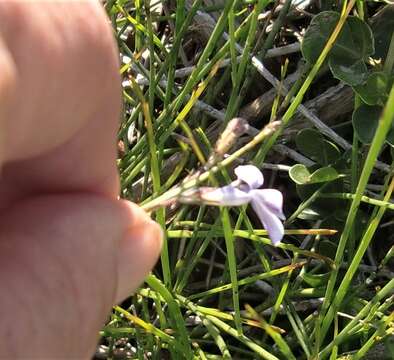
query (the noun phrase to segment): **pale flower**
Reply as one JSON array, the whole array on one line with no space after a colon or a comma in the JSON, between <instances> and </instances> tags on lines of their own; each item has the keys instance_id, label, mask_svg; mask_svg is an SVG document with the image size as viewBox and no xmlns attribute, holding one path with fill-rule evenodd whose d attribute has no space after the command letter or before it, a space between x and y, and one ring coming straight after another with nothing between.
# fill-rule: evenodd
<instances>
[{"instance_id":1,"label":"pale flower","mask_svg":"<svg viewBox=\"0 0 394 360\"><path fill-rule=\"evenodd\" d=\"M200 197L203 202L207 204L219 206L238 206L250 203L267 232L274 246L278 246L284 235L284 228L281 220L285 219L282 209L283 203L283 197L280 191L273 189L258 189L263 185L264 179L263 175L259 169L252 165L237 166L234 171L238 179L229 185L219 188L214 189L210 188L202 188L200 192Z\"/></svg>"}]
</instances>

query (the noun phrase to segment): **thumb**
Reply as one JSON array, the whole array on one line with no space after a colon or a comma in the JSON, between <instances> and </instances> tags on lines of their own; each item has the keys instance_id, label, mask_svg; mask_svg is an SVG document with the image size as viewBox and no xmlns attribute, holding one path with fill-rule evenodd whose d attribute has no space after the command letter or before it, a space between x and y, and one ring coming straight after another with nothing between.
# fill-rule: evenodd
<instances>
[{"instance_id":1,"label":"thumb","mask_svg":"<svg viewBox=\"0 0 394 360\"><path fill-rule=\"evenodd\" d=\"M158 225L149 219L143 211L135 205L122 201L109 200L95 195L76 194L70 195L42 196L25 200L0 214L0 280L4 289L8 289L8 296L0 299L0 307L7 310L2 316L3 325L0 329L0 357L8 358L23 357L54 358L60 356L73 358L90 357L97 342L97 334L114 302L119 301L137 287L154 264L160 251L161 241L161 231Z\"/></svg>"}]
</instances>

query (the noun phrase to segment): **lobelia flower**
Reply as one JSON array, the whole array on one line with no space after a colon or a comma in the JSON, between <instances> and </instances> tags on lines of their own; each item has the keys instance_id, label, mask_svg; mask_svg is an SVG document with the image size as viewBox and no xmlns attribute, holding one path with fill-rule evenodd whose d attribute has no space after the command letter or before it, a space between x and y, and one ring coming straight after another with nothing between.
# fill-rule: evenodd
<instances>
[{"instance_id":1,"label":"lobelia flower","mask_svg":"<svg viewBox=\"0 0 394 360\"><path fill-rule=\"evenodd\" d=\"M250 203L264 227L267 231L274 246L278 246L284 235L284 228L281 220L285 219L282 209L283 203L283 197L281 192L275 189L258 189L263 185L264 181L263 175L259 169L252 165L237 166L234 171L238 179L229 185L219 188L201 188L199 194L202 201L206 204L220 206L238 206Z\"/></svg>"}]
</instances>

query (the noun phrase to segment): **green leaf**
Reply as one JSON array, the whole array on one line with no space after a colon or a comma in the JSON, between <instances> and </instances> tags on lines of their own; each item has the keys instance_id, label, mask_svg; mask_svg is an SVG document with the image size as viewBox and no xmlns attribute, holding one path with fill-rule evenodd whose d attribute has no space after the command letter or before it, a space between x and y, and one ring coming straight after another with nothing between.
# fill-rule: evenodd
<instances>
[{"instance_id":1,"label":"green leaf","mask_svg":"<svg viewBox=\"0 0 394 360\"><path fill-rule=\"evenodd\" d=\"M327 184L321 183L306 184L298 185L297 183L296 189L297 193L301 200L306 201L318 190L324 185L324 189L321 193L327 194L332 193L343 192L344 185L343 176L339 175L337 179L332 181ZM330 217L334 215L336 210L339 208L347 209L346 208L348 201L346 200L334 198L326 198L318 197L308 208L317 213L322 217Z\"/></svg>"},{"instance_id":2,"label":"green leaf","mask_svg":"<svg viewBox=\"0 0 394 360\"><path fill-rule=\"evenodd\" d=\"M327 283L327 281L330 275L329 273L323 274L311 274L304 272L303 271L300 275L301 277L305 282L306 283L312 287L318 287L322 286Z\"/></svg>"},{"instance_id":3,"label":"green leaf","mask_svg":"<svg viewBox=\"0 0 394 360\"><path fill-rule=\"evenodd\" d=\"M315 221L321 218L321 215L317 212L312 209L308 208L306 208L296 217L299 219Z\"/></svg>"},{"instance_id":4,"label":"green leaf","mask_svg":"<svg viewBox=\"0 0 394 360\"><path fill-rule=\"evenodd\" d=\"M309 181L310 174L309 170L305 167L306 166L301 164L297 164L293 166L292 166L289 172L289 175L292 180L297 184L301 185L303 184L307 184Z\"/></svg>"},{"instance_id":5,"label":"green leaf","mask_svg":"<svg viewBox=\"0 0 394 360\"><path fill-rule=\"evenodd\" d=\"M303 57L310 63L315 63L322 51L329 37L333 31L340 17L339 13L332 11L324 11L314 16L309 26L306 31L301 45L301 49Z\"/></svg>"},{"instance_id":6,"label":"green leaf","mask_svg":"<svg viewBox=\"0 0 394 360\"><path fill-rule=\"evenodd\" d=\"M360 141L366 144L370 144L371 143L376 130L378 126L380 117L382 112L382 107L377 105L373 106L362 104L353 112L352 120L354 129L356 132L356 134ZM392 146L394 146L394 123L393 121L391 128L386 137L386 142Z\"/></svg>"},{"instance_id":7,"label":"green leaf","mask_svg":"<svg viewBox=\"0 0 394 360\"><path fill-rule=\"evenodd\" d=\"M332 181L338 179L340 176L335 169L329 166L318 169L311 174L305 165L300 164L296 164L290 169L289 174L290 178L298 185L313 184Z\"/></svg>"},{"instance_id":8,"label":"green leaf","mask_svg":"<svg viewBox=\"0 0 394 360\"><path fill-rule=\"evenodd\" d=\"M342 30L330 52L329 57L335 57L338 63L343 62L346 64L353 63L359 60L366 60L374 51L374 47L373 36L371 30L366 23L356 17L348 17ZM339 13L332 11L324 11L315 16L312 20L306 32L302 43L301 50L304 57L309 63L315 63L327 42L335 27L338 22L340 17Z\"/></svg>"},{"instance_id":9,"label":"green leaf","mask_svg":"<svg viewBox=\"0 0 394 360\"><path fill-rule=\"evenodd\" d=\"M343 59L336 57L331 57L329 60L329 66L332 73L334 77L338 79L351 86L355 86L363 84L366 80L368 76L368 70L363 60L358 60L349 62Z\"/></svg>"},{"instance_id":10,"label":"green leaf","mask_svg":"<svg viewBox=\"0 0 394 360\"><path fill-rule=\"evenodd\" d=\"M382 107L378 106L372 106L361 104L353 113L352 120L354 129L358 138L362 143L367 144L371 143L374 135L377 128L379 119L382 111Z\"/></svg>"},{"instance_id":11,"label":"green leaf","mask_svg":"<svg viewBox=\"0 0 394 360\"><path fill-rule=\"evenodd\" d=\"M389 80L387 74L383 72L372 72L369 76L365 84L358 86L356 86L352 89L359 95L363 102L369 105L383 105L387 98L388 94Z\"/></svg>"},{"instance_id":12,"label":"green leaf","mask_svg":"<svg viewBox=\"0 0 394 360\"><path fill-rule=\"evenodd\" d=\"M328 182L338 179L340 176L336 170L332 167L328 166L324 167L317 170L310 176L309 180L309 184L317 183Z\"/></svg>"},{"instance_id":13,"label":"green leaf","mask_svg":"<svg viewBox=\"0 0 394 360\"><path fill-rule=\"evenodd\" d=\"M374 58L383 60L386 59L394 27L394 6L392 5L385 6L372 18L371 25L373 31L375 43L375 49Z\"/></svg>"},{"instance_id":14,"label":"green leaf","mask_svg":"<svg viewBox=\"0 0 394 360\"><path fill-rule=\"evenodd\" d=\"M337 146L323 137L320 132L313 129L303 129L298 133L295 141L297 147L301 153L318 163L325 166L333 163L338 160L340 156L340 152Z\"/></svg>"},{"instance_id":15,"label":"green leaf","mask_svg":"<svg viewBox=\"0 0 394 360\"><path fill-rule=\"evenodd\" d=\"M375 52L374 40L372 31L368 24L362 20L358 17L353 16L349 16L346 21L345 26L345 31L342 31L339 37L339 41L341 41L345 44L353 49L352 54L356 55L357 52L359 54L354 58L361 58L365 60ZM343 54L339 54L340 57Z\"/></svg>"}]
</instances>

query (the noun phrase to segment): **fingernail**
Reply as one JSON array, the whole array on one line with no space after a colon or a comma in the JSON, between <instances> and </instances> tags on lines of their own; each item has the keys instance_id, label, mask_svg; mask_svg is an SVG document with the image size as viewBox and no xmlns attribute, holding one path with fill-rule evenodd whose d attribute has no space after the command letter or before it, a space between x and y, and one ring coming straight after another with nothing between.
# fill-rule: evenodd
<instances>
[{"instance_id":1,"label":"fingernail","mask_svg":"<svg viewBox=\"0 0 394 360\"><path fill-rule=\"evenodd\" d=\"M162 246L163 232L159 224L151 220L149 220L137 224L129 229L120 243L118 258L118 284L116 297L116 301L119 302L130 296L143 281L146 276L151 270L155 264L159 256Z\"/></svg>"}]
</instances>

